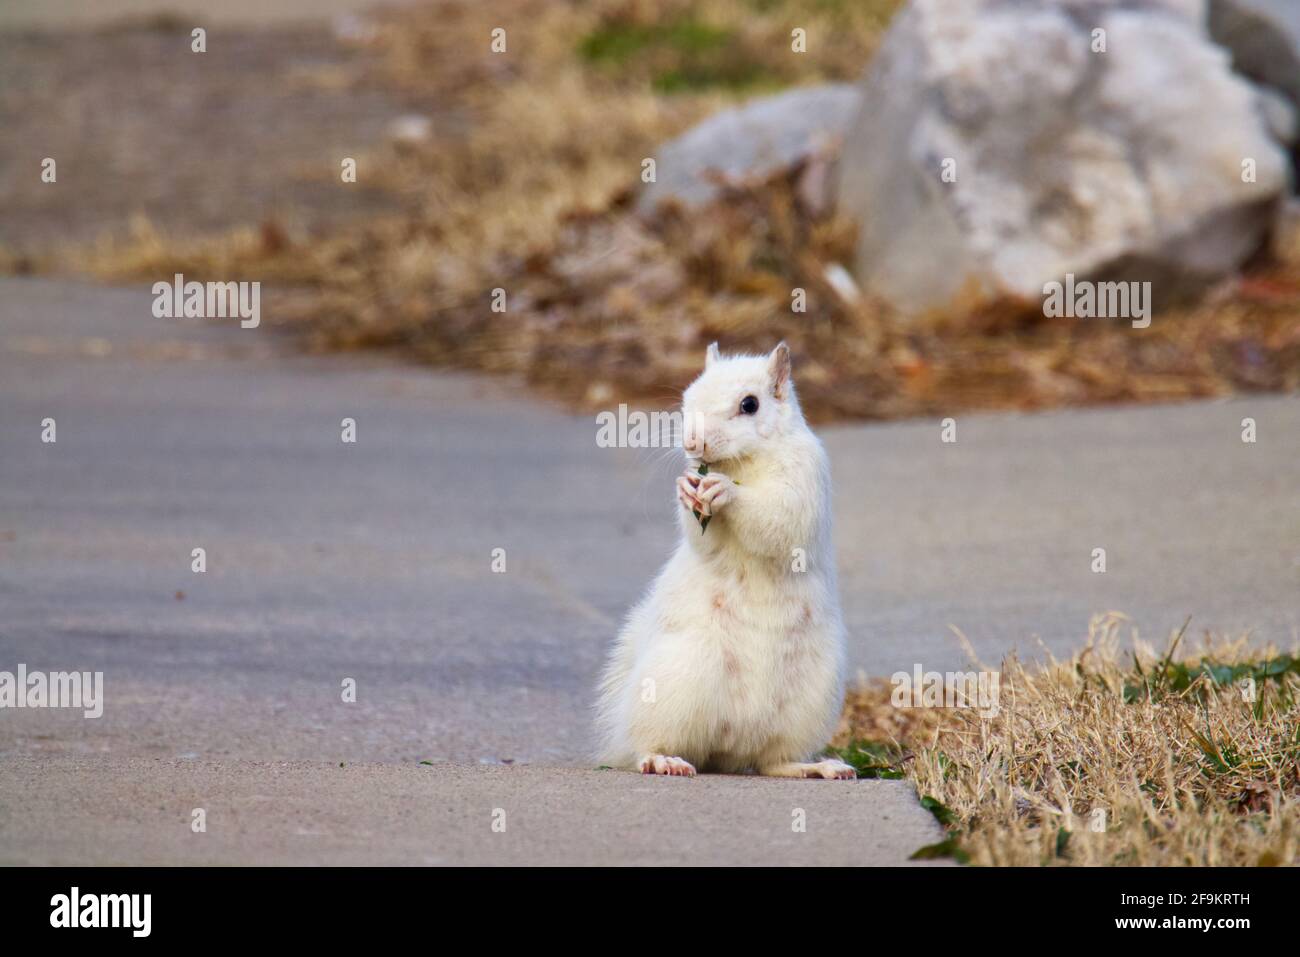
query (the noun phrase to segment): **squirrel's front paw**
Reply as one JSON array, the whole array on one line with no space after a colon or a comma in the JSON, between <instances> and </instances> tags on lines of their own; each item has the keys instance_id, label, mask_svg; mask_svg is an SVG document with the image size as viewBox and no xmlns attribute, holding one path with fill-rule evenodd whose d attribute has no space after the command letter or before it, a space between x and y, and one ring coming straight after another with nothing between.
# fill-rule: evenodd
<instances>
[{"instance_id":1,"label":"squirrel's front paw","mask_svg":"<svg viewBox=\"0 0 1300 957\"><path fill-rule=\"evenodd\" d=\"M702 513L706 515L714 515L724 506L735 497L737 485L725 474L710 471L707 475L697 476L698 484L695 490L695 497L703 504Z\"/></svg>"},{"instance_id":2,"label":"squirrel's front paw","mask_svg":"<svg viewBox=\"0 0 1300 957\"><path fill-rule=\"evenodd\" d=\"M695 484L691 481L692 475L689 473L677 479L678 499L686 509L694 513L703 514L703 502L698 498ZM695 475L694 479L698 482L699 476Z\"/></svg>"}]
</instances>

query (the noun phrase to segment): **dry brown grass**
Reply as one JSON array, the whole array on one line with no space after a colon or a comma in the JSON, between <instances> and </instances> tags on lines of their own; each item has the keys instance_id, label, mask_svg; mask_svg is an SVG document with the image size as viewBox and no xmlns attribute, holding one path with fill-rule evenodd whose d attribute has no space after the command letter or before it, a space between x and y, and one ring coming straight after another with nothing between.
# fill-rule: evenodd
<instances>
[{"instance_id":1,"label":"dry brown grass","mask_svg":"<svg viewBox=\"0 0 1300 957\"><path fill-rule=\"evenodd\" d=\"M812 418L888 418L964 410L1170 399L1300 387L1300 248L1199 306L1163 311L1146 331L1113 322L1046 319L1035 302L974 302L946 314L909 322L876 302L844 300L827 273L852 259L853 228L810 207L800 189L804 168L782 170L765 181L735 184L720 204L692 213L670 207L645 220L629 208L643 158L661 142L744 93L790 84L854 78L876 43L897 0L861 4L802 0L593 0L441 0L428 6L393 12L372 41L378 64L355 83L381 83L426 93L458 120L426 143L390 145L361 160L367 180L423 196L414 214L359 224L340 235L305 237L270 222L201 243L179 243L142 225L129 240L74 252L72 260L105 279L154 279L180 271L193 278L259 278L268 283L266 313L301 330L319 349L393 347L432 363L515 374L575 405L599 409L614 401L662 402L675 395L699 369L703 347L716 338L728 349L763 351L785 337L798 355L801 396ZM817 55L791 55L789 31L796 24L808 29ZM491 55L485 38L496 25L508 26L508 56ZM808 290L807 313L791 312L791 289ZM496 287L507 291L507 313L490 309Z\"/></svg>"},{"instance_id":2,"label":"dry brown grass","mask_svg":"<svg viewBox=\"0 0 1300 957\"><path fill-rule=\"evenodd\" d=\"M945 851L980 865L1276 865L1296 863L1300 837L1300 665L1294 657L1249 649L1245 641L1210 641L1195 655L1159 654L1134 638L1130 651L1121 648L1122 615L1094 618L1086 646L1071 658L1028 667L1014 659L1002 662L999 713L984 719L974 709L894 708L889 683L862 683L849 697L836 743L859 761L902 773L951 825ZM851 741L875 741L870 759ZM1254 679L1254 702L1242 691L1247 678ZM1104 829L1095 829L1094 810L1104 811Z\"/></svg>"}]
</instances>

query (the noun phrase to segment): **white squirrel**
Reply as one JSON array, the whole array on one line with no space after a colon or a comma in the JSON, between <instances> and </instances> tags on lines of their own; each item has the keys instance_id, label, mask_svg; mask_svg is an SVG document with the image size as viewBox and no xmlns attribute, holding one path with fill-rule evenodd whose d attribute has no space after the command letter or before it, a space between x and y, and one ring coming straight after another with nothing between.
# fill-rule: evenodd
<instances>
[{"instance_id":1,"label":"white squirrel","mask_svg":"<svg viewBox=\"0 0 1300 957\"><path fill-rule=\"evenodd\" d=\"M791 777L854 778L854 769L837 759L809 760L827 745L841 710L844 687L844 638L831 536L829 463L821 443L806 425L795 394L789 350L783 341L769 356L721 356L716 343L708 346L705 370L683 395L683 448L691 462L677 481L681 541L643 599L631 611L615 643L601 683L596 713L604 763L648 773L693 776L697 769ZM703 532L695 512L710 519Z\"/></svg>"}]
</instances>

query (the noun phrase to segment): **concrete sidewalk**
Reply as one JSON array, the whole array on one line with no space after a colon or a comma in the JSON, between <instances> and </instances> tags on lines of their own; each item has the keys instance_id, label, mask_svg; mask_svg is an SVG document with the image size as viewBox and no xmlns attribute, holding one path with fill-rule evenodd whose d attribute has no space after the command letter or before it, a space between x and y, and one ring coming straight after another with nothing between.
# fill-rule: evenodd
<instances>
[{"instance_id":1,"label":"concrete sidewalk","mask_svg":"<svg viewBox=\"0 0 1300 957\"><path fill-rule=\"evenodd\" d=\"M671 548L673 460L659 451L598 449L594 418L568 415L509 382L405 367L369 357L307 358L279 347L270 331L152 318L149 284L122 291L61 282L1 279L0 293L0 669L105 671L106 711L97 721L54 710L0 711L0 862L186 862L515 861L896 863L938 831L901 782L788 782L723 777L650 783L632 774L590 771L588 705L606 642ZM958 418L958 443L941 444L937 421L825 429L836 477L836 529L852 665L875 674L964 664L948 626L960 627L990 664L1010 650L1069 652L1096 611L1124 610L1155 640L1183 622L1290 645L1300 628L1299 404L1288 396L1175 406ZM497 806L520 823L506 844L483 823ZM195 845L187 816L198 805L208 809L208 843ZM1243 445L1239 421L1256 418L1260 441ZM790 831L793 807L809 810L807 834ZM1091 573L1092 548L1107 548L1108 572ZM340 442L342 418L357 420L357 444ZM40 442L44 418L57 420L57 444ZM193 548L206 549L207 572L191 572ZM357 702L342 702L344 680L356 680ZM506 573L491 571L496 548L505 549Z\"/></svg>"},{"instance_id":2,"label":"concrete sidewalk","mask_svg":"<svg viewBox=\"0 0 1300 957\"><path fill-rule=\"evenodd\" d=\"M1 790L12 803L0 839L0 864L269 864L309 865L838 865L900 863L910 851L941 838L939 826L918 807L909 786L897 781L822 782L711 775L688 779L560 767L345 765L304 762L194 761L106 757L46 760L28 757L7 763ZM193 831L194 809L203 809L205 831Z\"/></svg>"}]
</instances>

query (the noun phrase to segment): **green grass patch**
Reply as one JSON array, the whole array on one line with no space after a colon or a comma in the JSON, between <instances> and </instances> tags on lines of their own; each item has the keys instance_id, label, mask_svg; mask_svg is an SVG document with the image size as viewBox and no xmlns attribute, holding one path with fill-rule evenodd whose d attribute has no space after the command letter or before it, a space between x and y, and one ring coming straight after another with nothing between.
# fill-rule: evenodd
<instances>
[{"instance_id":1,"label":"green grass patch","mask_svg":"<svg viewBox=\"0 0 1300 957\"><path fill-rule=\"evenodd\" d=\"M578 55L588 63L628 77L648 80L652 90L666 94L696 92L714 89L745 91L781 87L787 83L744 48L736 30L689 18L660 23L642 24L608 22L580 39Z\"/></svg>"},{"instance_id":2,"label":"green grass patch","mask_svg":"<svg viewBox=\"0 0 1300 957\"><path fill-rule=\"evenodd\" d=\"M853 767L857 773L859 778L900 779L904 777L902 763L904 759L904 752L896 746L886 743L863 740L853 740L845 747L828 749L829 753Z\"/></svg>"},{"instance_id":3,"label":"green grass patch","mask_svg":"<svg viewBox=\"0 0 1300 957\"><path fill-rule=\"evenodd\" d=\"M638 25L613 23L596 29L581 40L578 51L588 62L606 64L624 64L650 51L667 51L682 56L695 56L723 49L733 42L735 35L733 30L714 26L690 19L683 19L664 24Z\"/></svg>"}]
</instances>

